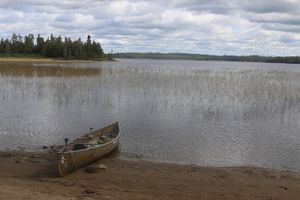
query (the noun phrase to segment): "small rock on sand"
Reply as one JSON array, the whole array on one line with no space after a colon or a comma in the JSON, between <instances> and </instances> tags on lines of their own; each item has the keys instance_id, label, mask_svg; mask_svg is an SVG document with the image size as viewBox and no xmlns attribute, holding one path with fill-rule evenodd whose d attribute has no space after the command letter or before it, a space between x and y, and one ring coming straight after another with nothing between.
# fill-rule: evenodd
<instances>
[{"instance_id":1,"label":"small rock on sand","mask_svg":"<svg viewBox=\"0 0 300 200\"><path fill-rule=\"evenodd\" d=\"M107 166L103 164L99 164L98 167L100 170L106 170L107 168Z\"/></svg>"},{"instance_id":2,"label":"small rock on sand","mask_svg":"<svg viewBox=\"0 0 300 200\"><path fill-rule=\"evenodd\" d=\"M98 173L100 170L98 166L90 165L92 166L89 166L85 167L84 171L88 173Z\"/></svg>"},{"instance_id":3,"label":"small rock on sand","mask_svg":"<svg viewBox=\"0 0 300 200\"><path fill-rule=\"evenodd\" d=\"M288 190L288 188L284 186L278 186L281 188L285 190Z\"/></svg>"},{"instance_id":4,"label":"small rock on sand","mask_svg":"<svg viewBox=\"0 0 300 200\"><path fill-rule=\"evenodd\" d=\"M94 194L95 192L94 191L89 189L85 189L82 193L83 194Z\"/></svg>"},{"instance_id":5,"label":"small rock on sand","mask_svg":"<svg viewBox=\"0 0 300 200\"><path fill-rule=\"evenodd\" d=\"M94 165L92 165L85 167L84 171L88 173L97 173L101 170L105 170L108 168L103 164L99 164L98 166Z\"/></svg>"}]
</instances>

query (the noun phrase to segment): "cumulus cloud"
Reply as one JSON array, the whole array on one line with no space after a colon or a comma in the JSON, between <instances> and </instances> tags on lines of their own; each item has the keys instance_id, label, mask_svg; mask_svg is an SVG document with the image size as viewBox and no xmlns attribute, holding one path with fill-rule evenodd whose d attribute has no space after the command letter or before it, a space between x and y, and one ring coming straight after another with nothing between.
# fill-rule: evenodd
<instances>
[{"instance_id":1,"label":"cumulus cloud","mask_svg":"<svg viewBox=\"0 0 300 200\"><path fill-rule=\"evenodd\" d=\"M40 33L45 36L52 34L69 36L75 39L79 37L84 38L89 34L96 40L100 42L106 51L112 49L116 52L138 51L147 52L180 52L210 54L232 54L247 55L251 54L266 55L300 55L299 45L300 33L300 7L299 0L277 0L267 1L255 0L251 1L245 0L171 0L167 1L151 0L80 0L55 0L51 1L41 0L0 0L0 26L2 37L8 37L14 32L22 34L35 33Z\"/></svg>"}]
</instances>

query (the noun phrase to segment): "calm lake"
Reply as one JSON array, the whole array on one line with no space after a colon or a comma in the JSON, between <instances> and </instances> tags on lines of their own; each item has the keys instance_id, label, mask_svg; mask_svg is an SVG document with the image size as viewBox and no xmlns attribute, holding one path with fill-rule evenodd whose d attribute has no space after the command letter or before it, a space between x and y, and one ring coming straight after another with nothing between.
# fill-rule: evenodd
<instances>
[{"instance_id":1,"label":"calm lake","mask_svg":"<svg viewBox=\"0 0 300 200\"><path fill-rule=\"evenodd\" d=\"M108 62L53 64L0 64L0 149L24 147L32 148L55 144L62 144L65 137L72 139L89 131L90 126L96 129L119 120L122 131L120 149L120 157L127 159L138 159L210 166L231 166L250 165L300 171L300 65L230 62L150 60L131 60L121 59L116 62Z\"/></svg>"}]
</instances>

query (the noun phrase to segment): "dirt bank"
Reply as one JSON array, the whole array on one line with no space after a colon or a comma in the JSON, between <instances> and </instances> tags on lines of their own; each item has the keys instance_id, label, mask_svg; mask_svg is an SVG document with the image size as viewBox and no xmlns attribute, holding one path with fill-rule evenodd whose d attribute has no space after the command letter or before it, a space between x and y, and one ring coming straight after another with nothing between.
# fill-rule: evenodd
<instances>
[{"instance_id":1,"label":"dirt bank","mask_svg":"<svg viewBox=\"0 0 300 200\"><path fill-rule=\"evenodd\" d=\"M298 200L300 196L300 174L286 171L281 171L247 167L229 168L209 168L169 164L159 164L150 162L138 161L126 161L115 158L105 158L93 165L104 164L107 168L103 169L96 173L88 173L82 170L71 174L63 178L58 177L55 153L27 153L20 151L16 152L4 152L0 153L0 199L114 199L127 200L142 199L160 199L164 200L173 199L186 199L190 200L195 199L225 199L232 200L236 199L275 200Z\"/></svg>"}]
</instances>

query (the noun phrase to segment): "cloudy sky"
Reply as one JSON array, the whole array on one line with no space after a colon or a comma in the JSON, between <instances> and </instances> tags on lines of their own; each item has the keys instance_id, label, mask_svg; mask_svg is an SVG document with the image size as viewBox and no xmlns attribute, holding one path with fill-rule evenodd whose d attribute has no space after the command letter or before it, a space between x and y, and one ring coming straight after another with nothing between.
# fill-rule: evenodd
<instances>
[{"instance_id":1,"label":"cloudy sky","mask_svg":"<svg viewBox=\"0 0 300 200\"><path fill-rule=\"evenodd\" d=\"M79 37L84 38L89 34L96 40L100 42L107 52L111 49L115 52L177 52L225 55L248 55L252 54L263 55L300 55L300 0L153 0L149 1L127 0L15 0L0 0L0 27L1 37L9 37L14 32L24 35L30 33L40 33L44 36L54 33L56 35L69 36L74 39Z\"/></svg>"}]
</instances>

